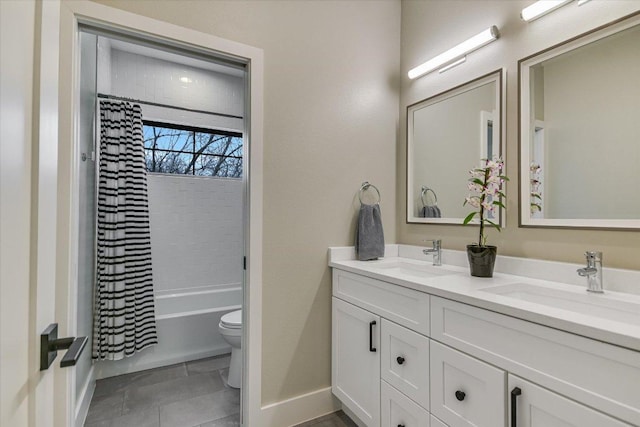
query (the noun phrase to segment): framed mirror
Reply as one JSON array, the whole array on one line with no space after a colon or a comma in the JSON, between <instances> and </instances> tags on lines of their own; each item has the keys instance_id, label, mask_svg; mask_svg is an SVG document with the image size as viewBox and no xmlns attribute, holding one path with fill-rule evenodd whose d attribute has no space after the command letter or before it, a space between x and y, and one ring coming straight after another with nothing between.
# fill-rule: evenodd
<instances>
[{"instance_id":1,"label":"framed mirror","mask_svg":"<svg viewBox=\"0 0 640 427\"><path fill-rule=\"evenodd\" d=\"M503 156L503 92L503 70L498 70L407 107L407 223L461 224L471 209L462 205L468 193L468 171L481 165L481 159ZM501 209L493 220L504 226L504 213Z\"/></svg>"},{"instance_id":2,"label":"framed mirror","mask_svg":"<svg viewBox=\"0 0 640 427\"><path fill-rule=\"evenodd\" d=\"M629 16L519 61L520 117L520 226L640 229L640 194L637 187L640 182L640 13Z\"/></svg>"}]
</instances>

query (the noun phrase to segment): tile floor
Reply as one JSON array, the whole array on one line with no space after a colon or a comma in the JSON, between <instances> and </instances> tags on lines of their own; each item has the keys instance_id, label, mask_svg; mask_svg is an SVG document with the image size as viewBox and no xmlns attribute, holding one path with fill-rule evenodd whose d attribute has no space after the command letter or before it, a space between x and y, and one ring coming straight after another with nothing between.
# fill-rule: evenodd
<instances>
[{"instance_id":1,"label":"tile floor","mask_svg":"<svg viewBox=\"0 0 640 427\"><path fill-rule=\"evenodd\" d=\"M98 380L84 427L239 427L240 391L226 386L230 354L204 359ZM354 423L341 411L300 424L295 427L357 427Z\"/></svg>"},{"instance_id":2,"label":"tile floor","mask_svg":"<svg viewBox=\"0 0 640 427\"><path fill-rule=\"evenodd\" d=\"M226 386L230 354L210 358L203 359L105 379L97 381L96 387L84 427L226 427L239 426L240 391Z\"/></svg>"},{"instance_id":3,"label":"tile floor","mask_svg":"<svg viewBox=\"0 0 640 427\"><path fill-rule=\"evenodd\" d=\"M298 425L295 427L358 427L343 411L338 411L338 412L321 417Z\"/></svg>"}]
</instances>

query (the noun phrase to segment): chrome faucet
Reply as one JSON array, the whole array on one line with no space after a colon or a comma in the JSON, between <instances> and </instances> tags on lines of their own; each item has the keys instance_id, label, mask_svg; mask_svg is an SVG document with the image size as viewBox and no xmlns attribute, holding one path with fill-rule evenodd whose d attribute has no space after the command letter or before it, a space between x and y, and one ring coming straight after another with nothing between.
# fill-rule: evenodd
<instances>
[{"instance_id":1,"label":"chrome faucet","mask_svg":"<svg viewBox=\"0 0 640 427\"><path fill-rule=\"evenodd\" d=\"M433 246L431 249L424 249L423 252L426 255L433 255L433 266L442 266L441 257L441 243L442 243L441 239L435 239L433 240L424 240L424 242L432 242Z\"/></svg>"},{"instance_id":2,"label":"chrome faucet","mask_svg":"<svg viewBox=\"0 0 640 427\"><path fill-rule=\"evenodd\" d=\"M578 269L577 272L580 276L587 278L587 291L595 293L603 293L602 257L602 252L592 251L587 251L585 254L587 263L587 267Z\"/></svg>"}]
</instances>

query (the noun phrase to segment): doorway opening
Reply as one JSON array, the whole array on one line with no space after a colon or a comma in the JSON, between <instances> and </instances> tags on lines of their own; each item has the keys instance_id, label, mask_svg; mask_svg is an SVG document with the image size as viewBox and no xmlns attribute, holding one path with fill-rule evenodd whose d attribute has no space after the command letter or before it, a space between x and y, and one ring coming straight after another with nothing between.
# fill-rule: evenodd
<instances>
[{"instance_id":1,"label":"doorway opening","mask_svg":"<svg viewBox=\"0 0 640 427\"><path fill-rule=\"evenodd\" d=\"M244 64L83 26L80 30L80 94L78 116L78 219L77 335L89 336L95 347L83 355L77 366L75 384L77 408L89 405L85 426L111 421L157 420L164 425L198 425L216 421L241 424L242 380L243 290L245 286L245 260L247 229L248 160L247 115L247 71ZM99 299L105 265L113 265L113 258L104 257L113 242L124 240L118 235L105 243L104 235L127 226L126 221L105 222L105 215L112 207L106 199L113 198L113 188L105 189L112 153L103 143L112 126L104 113L110 106L135 105L141 115L139 147L144 156L150 261L133 266L147 272L153 294L153 315L157 343L125 357L95 351L101 340L95 325L102 311L121 310L120 300L109 306L122 290L112 290L106 302ZM123 328L141 328L140 322Z\"/></svg>"}]
</instances>

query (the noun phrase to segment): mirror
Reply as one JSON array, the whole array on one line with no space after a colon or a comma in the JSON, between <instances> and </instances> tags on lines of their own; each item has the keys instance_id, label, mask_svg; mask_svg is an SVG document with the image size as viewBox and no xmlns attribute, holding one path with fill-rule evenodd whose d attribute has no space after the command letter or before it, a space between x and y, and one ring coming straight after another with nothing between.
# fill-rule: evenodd
<instances>
[{"instance_id":1,"label":"mirror","mask_svg":"<svg viewBox=\"0 0 640 427\"><path fill-rule=\"evenodd\" d=\"M624 228L640 228L640 198L638 187L640 178L640 14L635 16L619 21L519 61L521 98L520 123L520 226Z\"/></svg>"},{"instance_id":2,"label":"mirror","mask_svg":"<svg viewBox=\"0 0 640 427\"><path fill-rule=\"evenodd\" d=\"M502 126L503 121L502 100L503 71L499 70L407 107L407 223L461 224L471 209L462 205L468 193L468 170L481 165L481 159L502 156ZM504 226L504 214L501 210L494 220Z\"/></svg>"}]
</instances>

